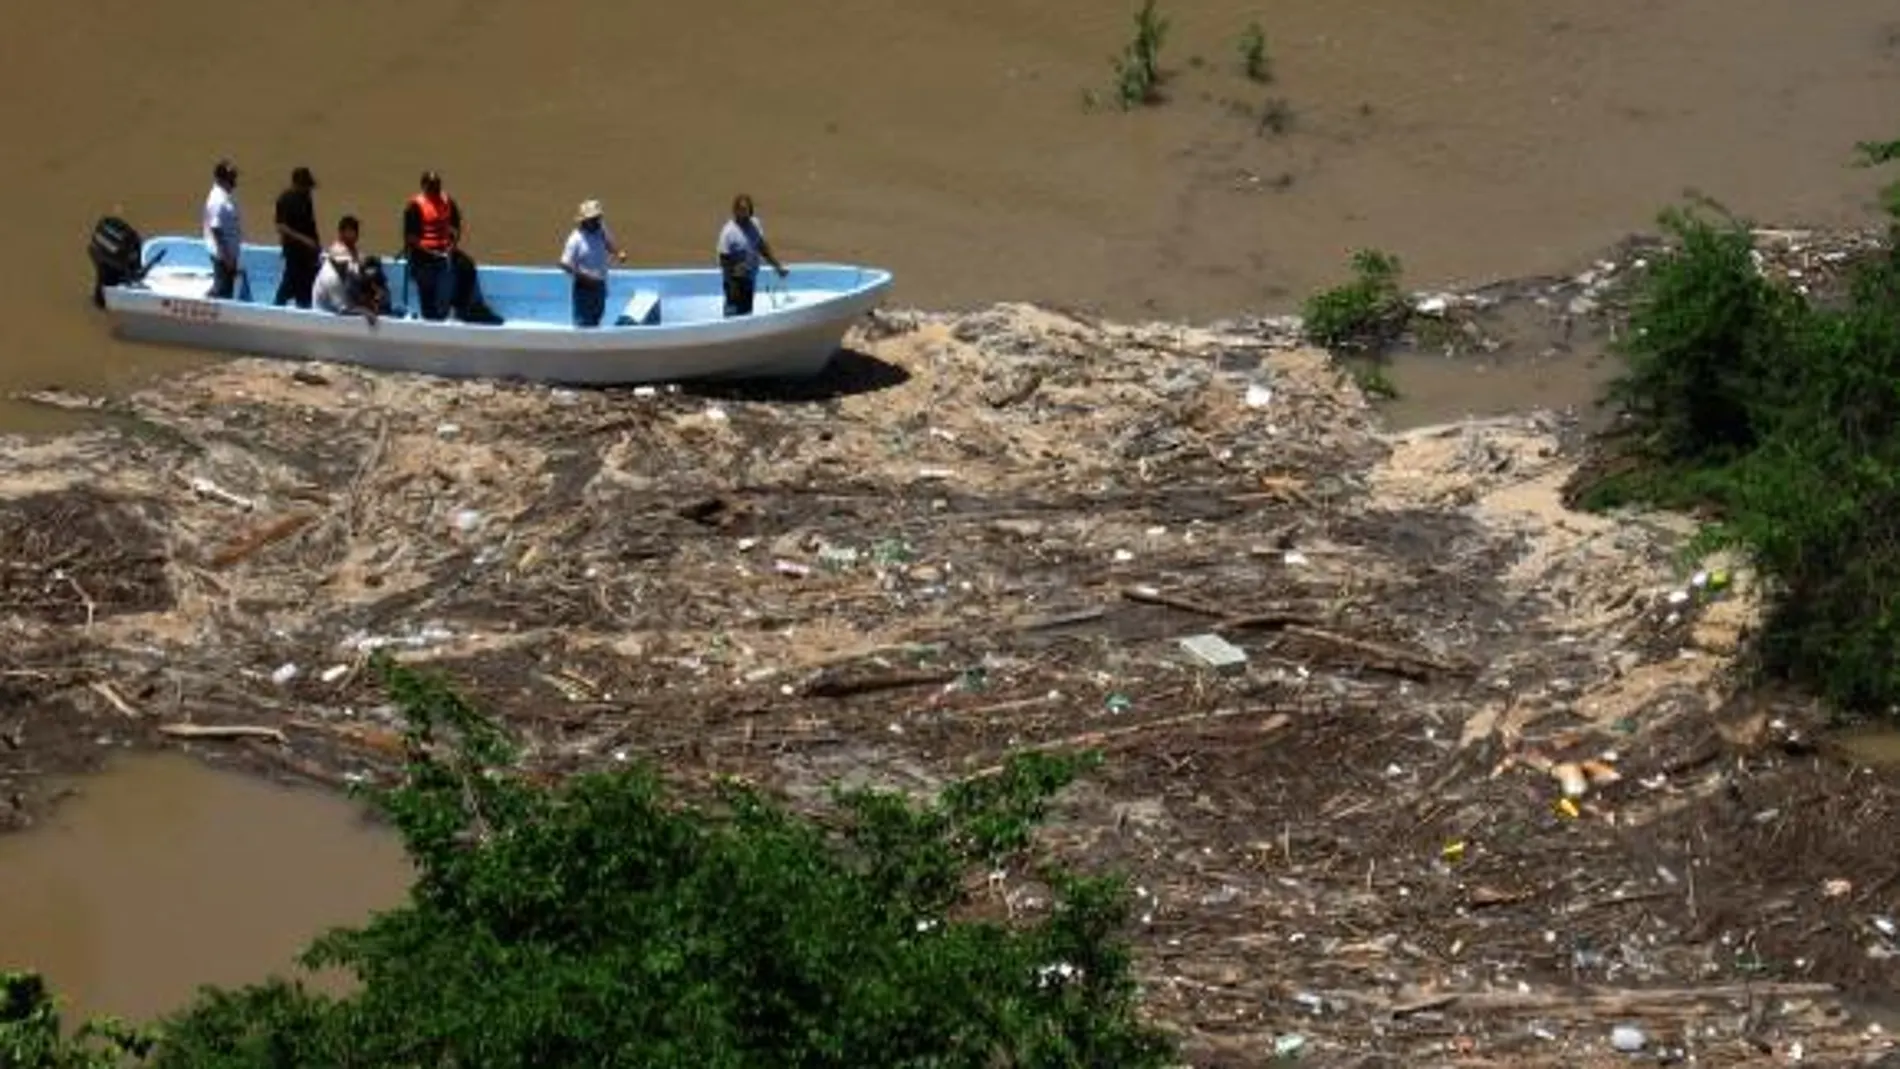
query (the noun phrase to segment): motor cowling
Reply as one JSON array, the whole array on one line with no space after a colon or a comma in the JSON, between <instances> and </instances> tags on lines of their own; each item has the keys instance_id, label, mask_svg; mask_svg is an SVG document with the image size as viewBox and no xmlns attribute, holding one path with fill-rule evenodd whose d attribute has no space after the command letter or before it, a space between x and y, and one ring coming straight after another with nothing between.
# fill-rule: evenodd
<instances>
[{"instance_id":1,"label":"motor cowling","mask_svg":"<svg viewBox=\"0 0 1900 1069\"><path fill-rule=\"evenodd\" d=\"M100 218L92 233L88 253L95 270L94 304L100 307L104 305L103 288L140 279L143 273L143 239L139 232L125 220L114 216Z\"/></svg>"}]
</instances>

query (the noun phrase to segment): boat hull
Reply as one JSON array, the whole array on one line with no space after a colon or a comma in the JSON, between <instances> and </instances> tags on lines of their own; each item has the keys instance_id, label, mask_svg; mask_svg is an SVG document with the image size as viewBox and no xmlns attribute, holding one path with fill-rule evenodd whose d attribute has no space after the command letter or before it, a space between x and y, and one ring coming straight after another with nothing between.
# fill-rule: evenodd
<instances>
[{"instance_id":1,"label":"boat hull","mask_svg":"<svg viewBox=\"0 0 1900 1069\"><path fill-rule=\"evenodd\" d=\"M663 312L680 309L677 321L578 329L557 320L565 310L567 279L558 272L532 268L483 267L484 294L508 320L497 326L382 316L373 326L364 319L254 301L206 299L210 276L201 251L178 239L159 239L168 259L141 284L106 288L106 308L118 335L135 341L296 360L326 361L391 371L578 385L614 385L712 379L808 377L828 365L851 325L881 302L892 283L888 272L840 265L793 265L785 296L760 292L752 315L727 318L714 311L719 278L715 270L615 271L610 279L611 309L644 296ZM276 249L247 245L243 261L257 294L275 287Z\"/></svg>"}]
</instances>

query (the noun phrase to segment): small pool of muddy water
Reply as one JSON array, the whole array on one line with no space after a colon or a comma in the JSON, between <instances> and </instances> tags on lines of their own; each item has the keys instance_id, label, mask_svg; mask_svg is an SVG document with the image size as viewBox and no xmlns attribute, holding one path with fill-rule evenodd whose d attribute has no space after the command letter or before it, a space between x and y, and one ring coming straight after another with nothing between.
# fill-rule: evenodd
<instances>
[{"instance_id":1,"label":"small pool of muddy water","mask_svg":"<svg viewBox=\"0 0 1900 1069\"><path fill-rule=\"evenodd\" d=\"M402 901L412 872L397 839L388 829L370 824L356 801L214 768L181 753L121 758L73 785L74 791L39 828L0 838L0 968L38 970L68 1003L70 1017L103 1012L144 1020L184 1005L201 984L236 986L292 971L296 956L314 936L335 925L356 924Z\"/></svg>"}]
</instances>

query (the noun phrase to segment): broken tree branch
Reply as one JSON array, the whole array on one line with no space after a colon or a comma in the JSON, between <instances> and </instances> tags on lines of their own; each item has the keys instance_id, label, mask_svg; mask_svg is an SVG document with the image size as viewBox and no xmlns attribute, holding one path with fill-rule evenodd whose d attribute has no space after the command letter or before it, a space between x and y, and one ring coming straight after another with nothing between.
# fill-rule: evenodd
<instances>
[{"instance_id":1,"label":"broken tree branch","mask_svg":"<svg viewBox=\"0 0 1900 1069\"><path fill-rule=\"evenodd\" d=\"M801 693L806 696L840 698L892 689L947 683L958 678L961 672L953 670L899 672L853 677L823 675L801 687Z\"/></svg>"},{"instance_id":2,"label":"broken tree branch","mask_svg":"<svg viewBox=\"0 0 1900 1069\"><path fill-rule=\"evenodd\" d=\"M267 546L291 537L316 519L315 513L300 511L280 517L233 540L211 556L207 563L213 570L221 570L248 558Z\"/></svg>"},{"instance_id":3,"label":"broken tree branch","mask_svg":"<svg viewBox=\"0 0 1900 1069\"><path fill-rule=\"evenodd\" d=\"M1134 741L1134 737L1147 732L1194 724L1214 722L1269 711L1258 707L1220 709L1204 713L1185 714L1109 729L1099 730L1034 744L1034 749L1045 750L1096 747L1110 748ZM1279 730L1291 722L1291 716L1284 712L1273 712L1261 722L1259 729L1262 735ZM982 776L1002 772L1004 765L991 764L977 770L973 775Z\"/></svg>"},{"instance_id":4,"label":"broken tree branch","mask_svg":"<svg viewBox=\"0 0 1900 1069\"><path fill-rule=\"evenodd\" d=\"M87 686L96 693L115 709L129 718L137 719L140 713L121 697L109 683L102 681L93 681Z\"/></svg>"},{"instance_id":5,"label":"broken tree branch","mask_svg":"<svg viewBox=\"0 0 1900 1069\"><path fill-rule=\"evenodd\" d=\"M1154 605L1211 617L1226 617L1230 615L1227 610L1199 601L1165 593L1151 586L1123 588L1121 594L1124 599L1137 603Z\"/></svg>"},{"instance_id":6,"label":"broken tree branch","mask_svg":"<svg viewBox=\"0 0 1900 1069\"><path fill-rule=\"evenodd\" d=\"M1302 624L1285 626L1285 633L1330 645L1365 657L1370 664L1417 681L1428 681L1432 675L1468 676L1473 672L1467 667L1450 664L1437 658L1389 644L1345 636L1320 628Z\"/></svg>"},{"instance_id":7,"label":"broken tree branch","mask_svg":"<svg viewBox=\"0 0 1900 1069\"><path fill-rule=\"evenodd\" d=\"M1567 1012L1587 1016L1609 1014L1636 1015L1666 1012L1709 1001L1826 996L1839 990L1832 984L1807 982L1782 983L1740 983L1694 988L1554 990L1543 992L1498 991L1459 993L1439 993L1395 1003L1350 993L1345 994L1346 1000L1384 1005L1386 1013L1398 1017L1447 1008L1476 1012L1534 1012L1553 1015Z\"/></svg>"},{"instance_id":8,"label":"broken tree branch","mask_svg":"<svg viewBox=\"0 0 1900 1069\"><path fill-rule=\"evenodd\" d=\"M158 729L161 734L172 737L191 739L229 740L252 738L266 739L287 745L288 739L280 729L254 725L204 725L188 723L162 724Z\"/></svg>"}]
</instances>

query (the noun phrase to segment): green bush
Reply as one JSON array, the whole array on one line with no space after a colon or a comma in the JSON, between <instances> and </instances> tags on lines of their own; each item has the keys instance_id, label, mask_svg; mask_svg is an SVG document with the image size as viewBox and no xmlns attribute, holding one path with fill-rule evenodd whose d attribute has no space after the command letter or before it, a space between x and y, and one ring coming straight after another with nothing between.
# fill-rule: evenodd
<instances>
[{"instance_id":1,"label":"green bush","mask_svg":"<svg viewBox=\"0 0 1900 1069\"><path fill-rule=\"evenodd\" d=\"M1793 369L1785 353L1803 327L1808 308L1800 296L1763 278L1754 266L1751 229L1724 213L1714 220L1692 210L1672 209L1662 216L1664 233L1675 241L1671 252L1657 259L1635 294L1623 355L1627 371L1609 386L1608 396L1647 432L1650 448L1678 463L1712 463L1734 458L1756 445L1764 427L1790 398L1784 381Z\"/></svg>"},{"instance_id":2,"label":"green bush","mask_svg":"<svg viewBox=\"0 0 1900 1069\"><path fill-rule=\"evenodd\" d=\"M39 976L30 973L0 972L0 1067L7 1069L107 1069L133 1059L142 1058L150 1051L153 1038L109 1017L84 1024L74 1034L66 1035L55 1001Z\"/></svg>"},{"instance_id":3,"label":"green bush","mask_svg":"<svg viewBox=\"0 0 1900 1069\"><path fill-rule=\"evenodd\" d=\"M1159 14L1155 0L1145 0L1135 17L1135 35L1121 53L1113 59L1117 99L1124 110L1155 103L1161 99L1160 88L1163 76L1158 60L1169 26L1168 20Z\"/></svg>"},{"instance_id":4,"label":"green bush","mask_svg":"<svg viewBox=\"0 0 1900 1069\"><path fill-rule=\"evenodd\" d=\"M1630 329L1620 347L1627 369L1609 389L1636 431L1630 465L1584 497L1596 506L1630 500L1702 508L1715 517L1694 548L1736 547L1749 555L1767 584L1768 614L1754 651L1758 668L1770 676L1806 686L1846 712L1891 712L1900 702L1900 475L1900 266L1893 253L1857 267L1844 300L1821 305L1763 278L1753 264L1750 228L1732 217L1683 210L1663 216L1671 247L1636 286Z\"/></svg>"},{"instance_id":5,"label":"green bush","mask_svg":"<svg viewBox=\"0 0 1900 1069\"><path fill-rule=\"evenodd\" d=\"M1414 311L1409 301L1399 288L1400 261L1392 254L1370 249L1356 252L1351 261L1353 280L1309 297L1302 306L1302 327L1308 339L1332 351L1379 352L1401 336Z\"/></svg>"},{"instance_id":6,"label":"green bush","mask_svg":"<svg viewBox=\"0 0 1900 1069\"><path fill-rule=\"evenodd\" d=\"M1272 81L1272 71L1264 31L1257 20L1249 23L1239 39L1238 46L1243 73L1250 80L1261 83Z\"/></svg>"},{"instance_id":7,"label":"green bush","mask_svg":"<svg viewBox=\"0 0 1900 1069\"><path fill-rule=\"evenodd\" d=\"M346 1066L828 1067L1163 1066L1171 1045L1135 1017L1130 953L1122 938L1129 902L1119 882L1049 869L1053 904L1038 920L1008 926L979 919L969 890L982 866L1025 863L1030 833L1051 794L1073 779L1082 758L1019 755L1002 773L951 787L931 805L876 791L840 792L824 818L800 817L743 785L725 784L716 802L693 806L668 801L655 776L641 770L577 776L550 790L510 772L513 754L501 731L441 683L382 662L379 667L409 722L410 760L404 782L375 799L400 831L419 872L406 905L318 939L304 964L347 968L360 981L353 995L331 998L282 981L204 995L162 1025L145 1063L157 1069L283 1069ZM30 1052L20 1069L93 1069L89 1063Z\"/></svg>"}]
</instances>

